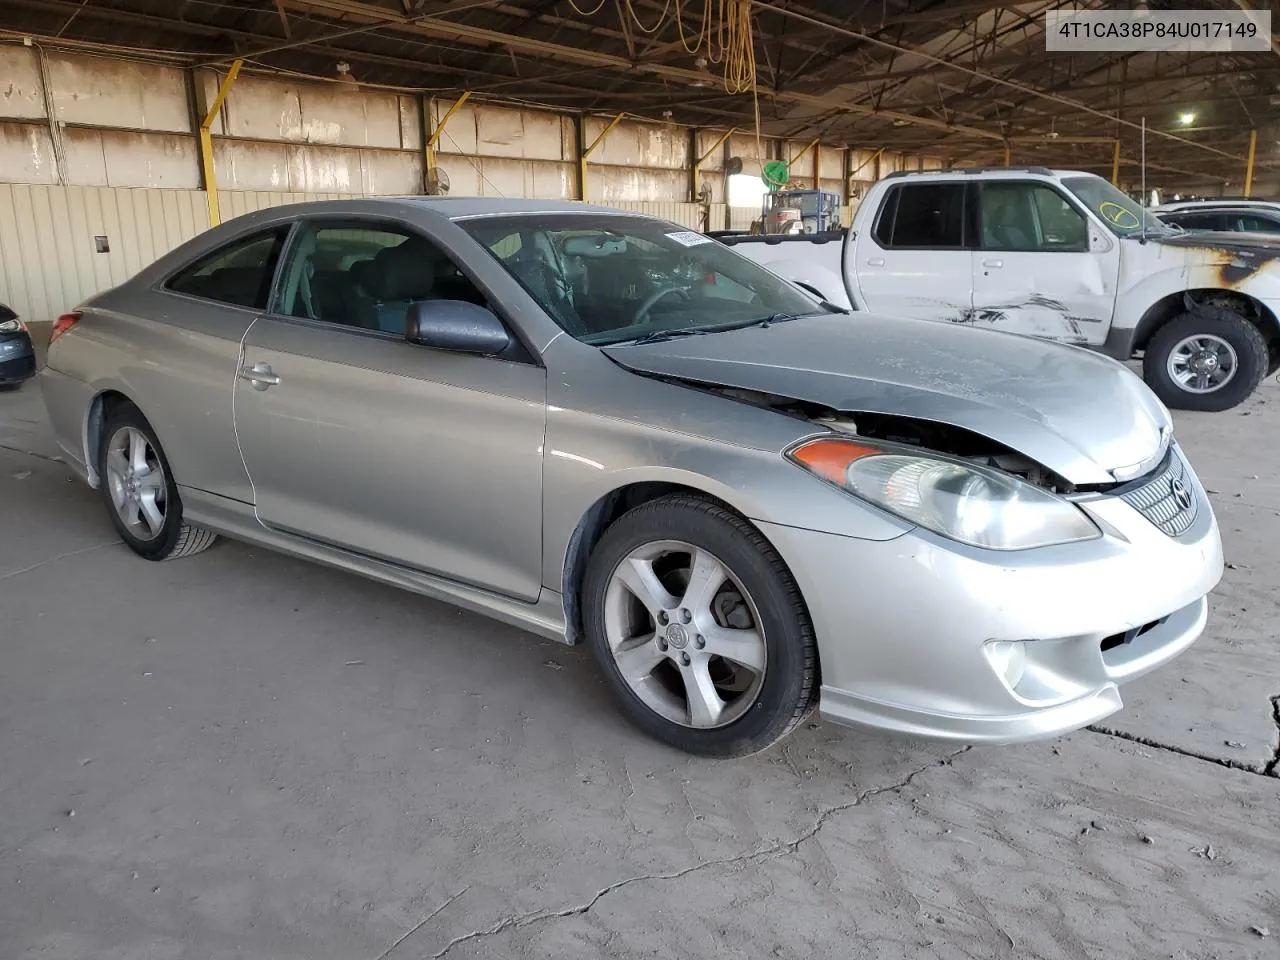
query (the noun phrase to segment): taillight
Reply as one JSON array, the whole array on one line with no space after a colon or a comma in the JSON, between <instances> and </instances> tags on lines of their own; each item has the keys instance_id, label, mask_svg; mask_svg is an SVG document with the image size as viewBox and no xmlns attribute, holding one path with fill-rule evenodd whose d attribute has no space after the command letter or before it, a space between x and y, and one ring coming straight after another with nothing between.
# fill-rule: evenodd
<instances>
[{"instance_id":1,"label":"taillight","mask_svg":"<svg viewBox=\"0 0 1280 960\"><path fill-rule=\"evenodd\" d=\"M69 313L61 316L56 320L52 327L49 340L49 346L51 346L65 333L78 323L81 317L81 313Z\"/></svg>"}]
</instances>

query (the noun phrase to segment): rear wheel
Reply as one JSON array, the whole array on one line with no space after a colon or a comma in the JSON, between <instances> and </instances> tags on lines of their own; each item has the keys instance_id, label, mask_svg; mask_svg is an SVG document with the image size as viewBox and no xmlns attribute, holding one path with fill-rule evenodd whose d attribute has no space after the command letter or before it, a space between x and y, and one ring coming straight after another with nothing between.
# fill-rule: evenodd
<instances>
[{"instance_id":1,"label":"rear wheel","mask_svg":"<svg viewBox=\"0 0 1280 960\"><path fill-rule=\"evenodd\" d=\"M725 507L697 496L677 495L646 503L624 515L604 533L591 558L584 586L584 617L589 646L630 720L652 736L690 753L723 757L742 756L763 750L790 732L813 708L817 689L817 652L811 623L799 590L784 563L758 530Z\"/></svg>"},{"instance_id":2,"label":"rear wheel","mask_svg":"<svg viewBox=\"0 0 1280 960\"><path fill-rule=\"evenodd\" d=\"M1222 307L1204 306L1176 317L1156 332L1147 345L1143 363L1144 379L1166 405L1173 408L1215 412L1229 409L1244 401L1258 386L1268 370L1270 359L1267 342L1256 326L1240 315Z\"/></svg>"},{"instance_id":3,"label":"rear wheel","mask_svg":"<svg viewBox=\"0 0 1280 960\"><path fill-rule=\"evenodd\" d=\"M152 429L138 409L131 404L122 404L109 414L104 425L99 460L100 487L113 524L126 544L144 559L159 561L192 555L206 549L217 540L216 534L186 523L182 518L182 504L166 458Z\"/></svg>"}]
</instances>

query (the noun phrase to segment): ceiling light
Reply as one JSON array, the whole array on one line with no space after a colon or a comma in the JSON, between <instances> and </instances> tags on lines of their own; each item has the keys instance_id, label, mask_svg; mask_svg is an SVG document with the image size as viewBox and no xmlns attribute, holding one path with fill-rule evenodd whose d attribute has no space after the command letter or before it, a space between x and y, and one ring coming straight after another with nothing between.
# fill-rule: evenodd
<instances>
[{"instance_id":1,"label":"ceiling light","mask_svg":"<svg viewBox=\"0 0 1280 960\"><path fill-rule=\"evenodd\" d=\"M1179 121L1182 126L1189 126L1196 120L1196 114L1193 112L1184 112L1179 115Z\"/></svg>"}]
</instances>

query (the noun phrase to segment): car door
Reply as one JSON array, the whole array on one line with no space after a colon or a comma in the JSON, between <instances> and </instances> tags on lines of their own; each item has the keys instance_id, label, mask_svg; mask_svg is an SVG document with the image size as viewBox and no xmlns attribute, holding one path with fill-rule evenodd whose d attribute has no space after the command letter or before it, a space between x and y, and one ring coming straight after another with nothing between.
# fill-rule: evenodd
<instances>
[{"instance_id":1,"label":"car door","mask_svg":"<svg viewBox=\"0 0 1280 960\"><path fill-rule=\"evenodd\" d=\"M247 503L252 501L251 486L238 453L234 424L232 395L244 335L267 305L275 275L291 224L284 222L243 233L184 264L152 289L135 292L112 319L116 323L131 315L160 318L163 322L149 324L145 336L136 338L140 346L125 374L131 395L159 435L178 484Z\"/></svg>"},{"instance_id":2,"label":"car door","mask_svg":"<svg viewBox=\"0 0 1280 960\"><path fill-rule=\"evenodd\" d=\"M979 250L974 254L974 324L996 329L1082 344L1102 345L1109 328L1117 291L1120 252L1117 240L1088 218L1066 195L1047 182L1026 180L989 180L978 183Z\"/></svg>"},{"instance_id":3,"label":"car door","mask_svg":"<svg viewBox=\"0 0 1280 960\"><path fill-rule=\"evenodd\" d=\"M342 219L303 221L291 242L272 309L249 329L235 395L235 420L244 462L252 481L258 518L267 527L529 601L537 599L541 580L542 447L546 415L545 371L528 357L508 359L430 349L404 340L405 313L411 303L429 299L486 300L474 283L424 233L395 222Z\"/></svg>"},{"instance_id":4,"label":"car door","mask_svg":"<svg viewBox=\"0 0 1280 960\"><path fill-rule=\"evenodd\" d=\"M855 280L861 306L869 312L891 316L963 322L969 318L973 303L972 255L966 243L965 183L945 182L908 182L892 186L886 194L870 230L860 231L853 243L845 245L844 275Z\"/></svg>"}]
</instances>

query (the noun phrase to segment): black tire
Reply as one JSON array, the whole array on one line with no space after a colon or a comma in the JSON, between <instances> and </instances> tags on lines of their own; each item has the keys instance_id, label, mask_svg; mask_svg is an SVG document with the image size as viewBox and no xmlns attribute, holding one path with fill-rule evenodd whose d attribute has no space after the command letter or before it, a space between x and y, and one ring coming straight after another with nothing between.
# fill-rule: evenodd
<instances>
[{"instance_id":1,"label":"black tire","mask_svg":"<svg viewBox=\"0 0 1280 960\"><path fill-rule=\"evenodd\" d=\"M25 381L16 381L10 382L0 383L0 392L16 392L22 387Z\"/></svg>"},{"instance_id":2,"label":"black tire","mask_svg":"<svg viewBox=\"0 0 1280 960\"><path fill-rule=\"evenodd\" d=\"M1268 371L1270 358L1267 341L1256 326L1240 315L1222 307L1203 306L1172 319L1157 331L1146 347L1143 362L1144 379L1153 391L1170 408L1212 412L1219 412L1237 406L1254 392ZM1195 393L1185 390L1168 373L1168 363L1171 352L1183 339L1200 334L1214 335L1227 342L1236 353L1237 371L1222 387L1210 393Z\"/></svg>"},{"instance_id":3,"label":"black tire","mask_svg":"<svg viewBox=\"0 0 1280 960\"><path fill-rule=\"evenodd\" d=\"M171 469L154 431L136 406L124 402L113 409L105 419L98 456L99 488L112 523L124 542L138 555L150 561L162 561L195 555L213 545L219 539L215 533L187 523L183 520L181 499ZM162 467L165 493L165 512L163 525L154 537L146 540L134 534L122 519L113 502L107 470L107 455L112 437L125 428L133 428L144 436Z\"/></svg>"},{"instance_id":4,"label":"black tire","mask_svg":"<svg viewBox=\"0 0 1280 960\"><path fill-rule=\"evenodd\" d=\"M712 757L741 757L762 751L787 735L811 713L816 704L819 681L818 656L813 626L799 589L781 557L755 527L735 513L713 501L693 495L676 494L648 502L624 514L606 530L591 554L583 586L584 627L589 647L628 719L649 735L688 753ZM739 718L721 727L698 729L671 721L646 705L624 680L609 647L605 629L605 594L616 568L634 549L662 540L677 540L710 552L724 564L753 599L765 639L766 655L763 681L754 701Z\"/></svg>"}]
</instances>

